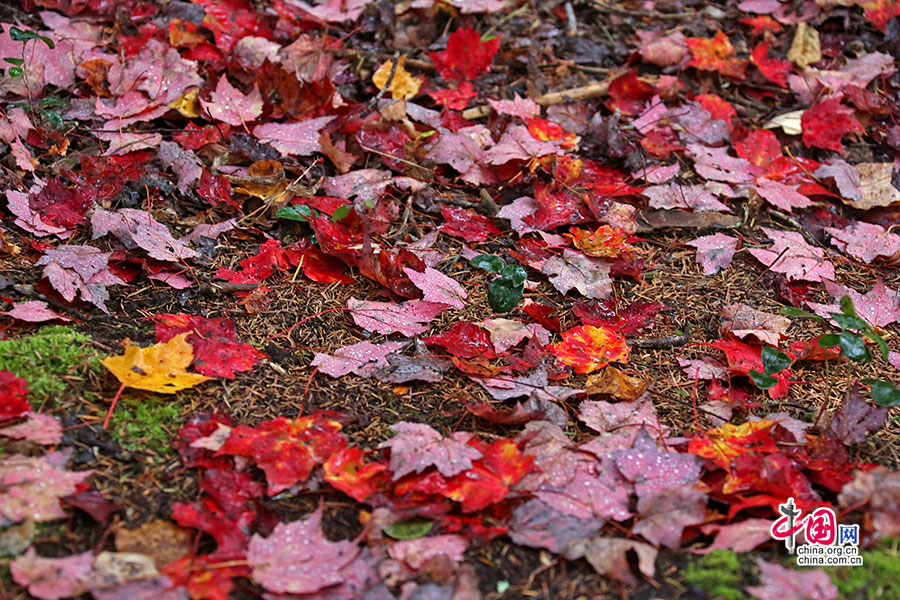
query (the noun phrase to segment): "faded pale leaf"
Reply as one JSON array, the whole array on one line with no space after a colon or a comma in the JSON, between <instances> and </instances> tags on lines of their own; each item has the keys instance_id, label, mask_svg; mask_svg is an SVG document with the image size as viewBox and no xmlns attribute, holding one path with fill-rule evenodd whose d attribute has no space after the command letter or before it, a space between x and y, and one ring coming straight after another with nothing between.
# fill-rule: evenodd
<instances>
[{"instance_id":1,"label":"faded pale leaf","mask_svg":"<svg viewBox=\"0 0 900 600\"><path fill-rule=\"evenodd\" d=\"M791 46L787 54L787 59L802 68L820 61L822 57L819 34L817 30L803 22L799 22Z\"/></svg>"},{"instance_id":2,"label":"faded pale leaf","mask_svg":"<svg viewBox=\"0 0 900 600\"><path fill-rule=\"evenodd\" d=\"M393 479L396 480L410 473L418 473L432 466L436 467L441 474L447 477L451 477L472 467L472 461L481 458L482 454L476 449L466 444L467 434L458 433L447 439L428 425L419 423L399 422L390 427L395 433L394 437L380 444L378 448L387 448L391 449L390 464Z\"/></svg>"}]
</instances>

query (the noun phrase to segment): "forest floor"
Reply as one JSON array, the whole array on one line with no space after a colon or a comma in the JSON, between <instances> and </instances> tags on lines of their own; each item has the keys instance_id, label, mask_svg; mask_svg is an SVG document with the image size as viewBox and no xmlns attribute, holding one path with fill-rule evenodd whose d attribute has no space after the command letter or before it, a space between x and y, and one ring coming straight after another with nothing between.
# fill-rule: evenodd
<instances>
[{"instance_id":1,"label":"forest floor","mask_svg":"<svg viewBox=\"0 0 900 600\"><path fill-rule=\"evenodd\" d=\"M888 0L795 2L428 0L385 1L211 0L177 1L27 0L0 7L2 187L6 199L0 231L0 421L0 598L194 599L263 598L817 599L900 597L900 473L898 322L900 318L900 210L900 7ZM861 567L800 568L768 528L790 497L805 512L829 509L833 525L859 525Z\"/></svg>"}]
</instances>

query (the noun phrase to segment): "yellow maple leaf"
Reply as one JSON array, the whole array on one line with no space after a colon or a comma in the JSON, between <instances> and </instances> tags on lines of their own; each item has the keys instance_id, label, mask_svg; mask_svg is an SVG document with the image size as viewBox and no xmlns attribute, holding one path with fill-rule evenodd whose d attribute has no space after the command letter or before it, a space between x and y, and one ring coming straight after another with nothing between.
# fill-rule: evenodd
<instances>
[{"instance_id":1,"label":"yellow maple leaf","mask_svg":"<svg viewBox=\"0 0 900 600\"><path fill-rule=\"evenodd\" d=\"M180 390L192 387L212 378L186 371L194 358L192 346L185 340L189 333L183 333L164 343L158 343L146 348L129 344L123 355L108 357L102 361L103 365L116 376L123 386L160 393L173 394Z\"/></svg>"},{"instance_id":2,"label":"yellow maple leaf","mask_svg":"<svg viewBox=\"0 0 900 600\"><path fill-rule=\"evenodd\" d=\"M197 118L200 116L199 89L194 89L187 92L168 105L168 107L177 111L187 118Z\"/></svg>"},{"instance_id":3,"label":"yellow maple leaf","mask_svg":"<svg viewBox=\"0 0 900 600\"><path fill-rule=\"evenodd\" d=\"M409 100L417 95L423 82L422 78L414 77L404 68L405 56L399 57L395 73L388 89L391 93L393 99L398 99ZM372 75L372 81L380 91L384 87L388 80L393 67L393 60L388 60L380 66L378 70Z\"/></svg>"}]
</instances>

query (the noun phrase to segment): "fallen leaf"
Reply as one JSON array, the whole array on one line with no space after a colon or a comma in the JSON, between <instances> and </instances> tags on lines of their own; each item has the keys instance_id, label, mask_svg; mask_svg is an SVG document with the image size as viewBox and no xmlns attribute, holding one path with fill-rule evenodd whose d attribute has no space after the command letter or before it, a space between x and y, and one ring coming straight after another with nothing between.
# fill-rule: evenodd
<instances>
[{"instance_id":1,"label":"fallen leaf","mask_svg":"<svg viewBox=\"0 0 900 600\"><path fill-rule=\"evenodd\" d=\"M853 117L854 110L842 104L840 97L831 97L817 104L803 112L801 119L801 125L803 133L803 142L806 147L813 147L836 151L840 153L845 152L840 140L845 134L865 131L861 124Z\"/></svg>"},{"instance_id":2,"label":"fallen leaf","mask_svg":"<svg viewBox=\"0 0 900 600\"><path fill-rule=\"evenodd\" d=\"M388 553L394 560L401 561L414 570L419 570L430 560L442 556L454 563L462 562L468 546L467 540L459 535L438 535L409 540L397 541L389 547Z\"/></svg>"},{"instance_id":3,"label":"fallen leaf","mask_svg":"<svg viewBox=\"0 0 900 600\"><path fill-rule=\"evenodd\" d=\"M0 313L18 320L28 322L43 322L53 320L59 320L65 322L71 321L71 319L58 314L48 307L46 302L35 300L15 304L9 311Z\"/></svg>"},{"instance_id":4,"label":"fallen leaf","mask_svg":"<svg viewBox=\"0 0 900 600\"><path fill-rule=\"evenodd\" d=\"M391 93L391 97L396 100L410 100L417 95L424 79L419 77L414 77L406 70L404 65L406 56L402 54L397 60L397 65L395 69L393 68L394 60L385 61L375 72L372 76L372 81L379 90L383 89L387 82L393 69L394 74L388 89Z\"/></svg>"},{"instance_id":5,"label":"fallen leaf","mask_svg":"<svg viewBox=\"0 0 900 600\"><path fill-rule=\"evenodd\" d=\"M817 30L810 26L805 22L799 22L791 46L787 54L787 59L802 68L804 68L811 64L818 63L822 58L819 34Z\"/></svg>"},{"instance_id":6,"label":"fallen leaf","mask_svg":"<svg viewBox=\"0 0 900 600\"><path fill-rule=\"evenodd\" d=\"M828 427L827 434L840 440L846 444L857 444L865 441L869 433L875 432L881 429L886 422L890 411L889 407L872 407L863 399L861 391L858 385L853 385L848 391L841 406L834 414Z\"/></svg>"},{"instance_id":7,"label":"fallen leaf","mask_svg":"<svg viewBox=\"0 0 900 600\"><path fill-rule=\"evenodd\" d=\"M708 276L714 275L723 269L729 267L739 244L739 239L719 233L700 237L685 243L698 249L696 259L703 270L703 274Z\"/></svg>"},{"instance_id":8,"label":"fallen leaf","mask_svg":"<svg viewBox=\"0 0 900 600\"><path fill-rule=\"evenodd\" d=\"M485 242L491 237L501 233L489 218L478 214L474 210L448 206L441 207L441 213L444 218L444 223L439 226L440 231L448 235L464 239L469 242Z\"/></svg>"},{"instance_id":9,"label":"fallen leaf","mask_svg":"<svg viewBox=\"0 0 900 600\"><path fill-rule=\"evenodd\" d=\"M543 264L541 271L550 276L549 281L561 294L565 294L574 288L585 297L593 299L603 299L608 297L612 291L612 284L609 274L609 264L602 259L592 258L564 248L562 256L555 256Z\"/></svg>"},{"instance_id":10,"label":"fallen leaf","mask_svg":"<svg viewBox=\"0 0 900 600\"><path fill-rule=\"evenodd\" d=\"M741 339L745 339L750 336L763 343L777 347L791 324L791 320L783 316L763 312L741 303L727 305L723 308L720 314L723 319L719 327L720 335L732 334Z\"/></svg>"},{"instance_id":11,"label":"fallen leaf","mask_svg":"<svg viewBox=\"0 0 900 600\"><path fill-rule=\"evenodd\" d=\"M851 507L855 508L865 506L867 518L871 520L874 531L882 538L888 538L900 535L900 513L897 508L900 504L900 472L890 470L881 465L870 470L856 470L854 479L844 485L838 497L838 505L844 509Z\"/></svg>"},{"instance_id":12,"label":"fallen leaf","mask_svg":"<svg viewBox=\"0 0 900 600\"><path fill-rule=\"evenodd\" d=\"M609 395L619 400L633 401L642 396L649 383L641 378L630 376L611 366L607 366L597 375L591 375L584 384L587 392L591 394L604 394Z\"/></svg>"},{"instance_id":13,"label":"fallen leaf","mask_svg":"<svg viewBox=\"0 0 900 600\"><path fill-rule=\"evenodd\" d=\"M191 365L201 375L233 379L236 372L250 371L258 360L266 358L265 354L249 344L237 340L234 321L224 318L214 319L182 314L157 314L152 317L156 324L156 342L167 342L179 334L188 333L187 341L192 347L194 356Z\"/></svg>"},{"instance_id":14,"label":"fallen leaf","mask_svg":"<svg viewBox=\"0 0 900 600\"><path fill-rule=\"evenodd\" d=\"M423 301L442 304L461 310L465 308L465 301L467 294L463 288L457 281L430 267L426 267L421 273L409 268L404 268L403 270L415 286L423 292Z\"/></svg>"},{"instance_id":15,"label":"fallen leaf","mask_svg":"<svg viewBox=\"0 0 900 600\"><path fill-rule=\"evenodd\" d=\"M782 87L787 87L787 75L792 68L791 60L786 60L775 58L769 58L768 53L770 42L761 42L755 46L751 54L752 61L764 76L768 80Z\"/></svg>"},{"instance_id":16,"label":"fallen leaf","mask_svg":"<svg viewBox=\"0 0 900 600\"><path fill-rule=\"evenodd\" d=\"M70 302L74 300L77 294L85 301L90 302L108 314L105 303L110 297L106 286L124 284L125 282L109 270L108 263L111 253L105 253L94 247L74 245L64 245L48 249L35 265L45 266L43 274L64 299Z\"/></svg>"},{"instance_id":17,"label":"fallen leaf","mask_svg":"<svg viewBox=\"0 0 900 600\"><path fill-rule=\"evenodd\" d=\"M835 276L834 267L825 257L824 251L809 245L800 233L789 231L780 231L763 227L766 236L774 241L773 246L768 249L749 249L750 253L773 272L785 274L790 280L802 280L814 282L819 282L825 279L834 281Z\"/></svg>"},{"instance_id":18,"label":"fallen leaf","mask_svg":"<svg viewBox=\"0 0 900 600\"><path fill-rule=\"evenodd\" d=\"M447 477L451 477L472 468L472 461L482 458L482 453L466 443L469 434L457 433L447 439L428 425L401 421L391 426L395 434L393 438L381 443L378 447L390 449L390 470L395 481L411 473L419 473L432 466L436 467L439 473Z\"/></svg>"},{"instance_id":19,"label":"fallen leaf","mask_svg":"<svg viewBox=\"0 0 900 600\"><path fill-rule=\"evenodd\" d=\"M325 411L291 420L281 416L269 421L265 421L254 427L243 425L232 428L229 437L217 454L252 457L258 467L265 472L269 495L274 495L306 480L315 466L325 463L332 454L344 448L348 443L341 432L342 426Z\"/></svg>"},{"instance_id":20,"label":"fallen leaf","mask_svg":"<svg viewBox=\"0 0 900 600\"><path fill-rule=\"evenodd\" d=\"M211 101L200 99L200 103L212 119L236 126L243 126L247 123L253 121L262 114L263 106L263 101L258 84L254 84L253 90L248 94L243 94L228 81L227 76L223 75L219 80L215 89L211 94Z\"/></svg>"},{"instance_id":21,"label":"fallen leaf","mask_svg":"<svg viewBox=\"0 0 900 600\"><path fill-rule=\"evenodd\" d=\"M755 191L768 202L774 206L784 211L791 212L799 208L807 208L816 204L805 196L797 191L798 186L787 185L783 183L764 177L758 177L756 181Z\"/></svg>"},{"instance_id":22,"label":"fallen leaf","mask_svg":"<svg viewBox=\"0 0 900 600\"><path fill-rule=\"evenodd\" d=\"M628 243L629 233L621 229L607 225L603 225L593 231L572 227L565 236L572 240L573 245L589 257L614 258L624 253L641 252L638 248Z\"/></svg>"},{"instance_id":23,"label":"fallen leaf","mask_svg":"<svg viewBox=\"0 0 900 600\"><path fill-rule=\"evenodd\" d=\"M22 423L0 429L0 435L15 439L19 439L42 445L53 445L61 442L63 434L63 428L61 422L53 416L34 412L28 412L23 415L26 420Z\"/></svg>"},{"instance_id":24,"label":"fallen leaf","mask_svg":"<svg viewBox=\"0 0 900 600\"><path fill-rule=\"evenodd\" d=\"M614 452L615 463L620 473L628 480L634 483L636 495L640 498L682 485L697 483L700 473L700 465L694 456L677 452L661 451L657 443L644 427L638 431L631 448Z\"/></svg>"},{"instance_id":25,"label":"fallen leaf","mask_svg":"<svg viewBox=\"0 0 900 600\"><path fill-rule=\"evenodd\" d=\"M32 546L24 556L16 559L9 564L14 582L26 587L31 595L42 600L56 600L79 596L89 590L82 579L89 574L93 568L94 554L90 551L61 558L46 558L38 556Z\"/></svg>"},{"instance_id":26,"label":"fallen leaf","mask_svg":"<svg viewBox=\"0 0 900 600\"><path fill-rule=\"evenodd\" d=\"M51 452L39 457L27 457L20 454L11 455L0 461L0 485L5 491L0 497L0 523L15 523L28 519L38 522L51 521L64 518L65 514L58 500L77 491L77 486L91 475L91 471L72 472L64 469L72 450L63 451Z\"/></svg>"},{"instance_id":27,"label":"fallen leaf","mask_svg":"<svg viewBox=\"0 0 900 600\"><path fill-rule=\"evenodd\" d=\"M487 331L470 322L454 322L446 332L440 335L427 337L422 340L427 344L442 346L454 357L464 359L470 359L481 358L492 359L496 357L490 335Z\"/></svg>"},{"instance_id":28,"label":"fallen leaf","mask_svg":"<svg viewBox=\"0 0 900 600\"><path fill-rule=\"evenodd\" d=\"M152 557L159 569L189 553L192 535L190 531L165 520L157 519L143 523L140 527L133 529L120 528L116 530L115 539L115 547L118 552L139 552Z\"/></svg>"},{"instance_id":29,"label":"fallen leaf","mask_svg":"<svg viewBox=\"0 0 900 600\"><path fill-rule=\"evenodd\" d=\"M582 538L569 543L564 555L571 560L585 557L598 574L626 583L637 583L637 579L632 573L628 556L631 552L637 556L638 570L646 577L652 577L655 572L655 562L658 551L650 545L626 539L601 537L596 537L589 538Z\"/></svg>"},{"instance_id":30,"label":"fallen leaf","mask_svg":"<svg viewBox=\"0 0 900 600\"><path fill-rule=\"evenodd\" d=\"M832 238L831 243L852 258L859 260L867 264L880 260L891 262L900 255L900 235L887 231L881 225L857 221L844 229L828 227L824 229Z\"/></svg>"},{"instance_id":31,"label":"fallen leaf","mask_svg":"<svg viewBox=\"0 0 900 600\"><path fill-rule=\"evenodd\" d=\"M367 341L363 341L336 349L333 356L322 353L316 353L311 364L323 373L335 378L351 373L367 378L372 376L375 371L388 365L387 356L406 346L406 342L386 342L378 345Z\"/></svg>"},{"instance_id":32,"label":"fallen leaf","mask_svg":"<svg viewBox=\"0 0 900 600\"><path fill-rule=\"evenodd\" d=\"M872 208L889 206L900 202L900 191L892 184L893 170L893 163L860 163L856 165L859 176L859 199L844 199L855 208L866 210Z\"/></svg>"},{"instance_id":33,"label":"fallen leaf","mask_svg":"<svg viewBox=\"0 0 900 600\"><path fill-rule=\"evenodd\" d=\"M630 349L622 335L616 330L609 328L586 325L575 327L562 333L563 341L551 346L551 353L562 363L574 367L576 373L590 373L607 365L611 362L626 362Z\"/></svg>"},{"instance_id":34,"label":"fallen leaf","mask_svg":"<svg viewBox=\"0 0 900 600\"><path fill-rule=\"evenodd\" d=\"M0 421L16 418L31 411L31 407L28 401L28 395L27 382L23 379L16 376L6 369L0 371Z\"/></svg>"},{"instance_id":35,"label":"fallen leaf","mask_svg":"<svg viewBox=\"0 0 900 600\"><path fill-rule=\"evenodd\" d=\"M199 253L188 246L182 241L174 238L167 227L152 217L147 211L125 208L112 212L98 208L91 217L92 239L97 239L111 233L128 249L138 247L144 249L150 257L160 260L179 263L187 259L199 257Z\"/></svg>"},{"instance_id":36,"label":"fallen leaf","mask_svg":"<svg viewBox=\"0 0 900 600\"><path fill-rule=\"evenodd\" d=\"M734 49L728 37L720 29L713 38L686 38L686 43L692 55L689 65L702 70L719 72L728 77L739 79L745 78L746 61L740 60L734 57Z\"/></svg>"},{"instance_id":37,"label":"fallen leaf","mask_svg":"<svg viewBox=\"0 0 900 600\"><path fill-rule=\"evenodd\" d=\"M685 209L700 212L707 211L728 212L729 208L724 204L716 199L715 195L709 192L704 185L683 186L676 183L667 185L651 186L642 191L644 195L650 199L649 206L653 208L666 209Z\"/></svg>"},{"instance_id":38,"label":"fallen leaf","mask_svg":"<svg viewBox=\"0 0 900 600\"><path fill-rule=\"evenodd\" d=\"M364 301L350 297L347 306L355 323L367 331L384 334L388 334L396 332L407 337L411 337L427 331L430 327L429 323L439 314L450 307L445 304L440 304L418 300L410 300L400 304L388 302Z\"/></svg>"},{"instance_id":39,"label":"fallen leaf","mask_svg":"<svg viewBox=\"0 0 900 600\"><path fill-rule=\"evenodd\" d=\"M806 569L801 571L784 567L775 563L771 563L761 559L756 560L760 570L760 585L747 587L747 592L758 600L838 600L838 589L831 581L830 577L821 569Z\"/></svg>"},{"instance_id":40,"label":"fallen leaf","mask_svg":"<svg viewBox=\"0 0 900 600\"><path fill-rule=\"evenodd\" d=\"M446 49L440 52L433 52L429 55L441 77L446 80L472 81L479 75L489 70L490 65L500 45L501 38L499 34L487 41L483 41L477 31L470 27L464 27L456 30L449 35Z\"/></svg>"},{"instance_id":41,"label":"fallen leaf","mask_svg":"<svg viewBox=\"0 0 900 600\"><path fill-rule=\"evenodd\" d=\"M332 454L323 465L324 479L334 487L360 502L365 502L386 480L387 465L382 462L365 462L365 453L357 447L347 447Z\"/></svg>"},{"instance_id":42,"label":"fallen leaf","mask_svg":"<svg viewBox=\"0 0 900 600\"><path fill-rule=\"evenodd\" d=\"M707 494L690 484L664 490L638 498L637 511L639 518L634 525L633 532L642 536L652 544L665 546L674 550L680 549L683 530L687 527L703 523L706 519Z\"/></svg>"},{"instance_id":43,"label":"fallen leaf","mask_svg":"<svg viewBox=\"0 0 900 600\"><path fill-rule=\"evenodd\" d=\"M305 520L276 524L271 534L265 538L256 533L251 537L247 551L247 563L251 567L253 580L267 590L277 594L310 594L343 583L355 569L365 568L365 564L359 559L360 547L353 541L332 542L325 538L321 529L322 509L320 508Z\"/></svg>"},{"instance_id":44,"label":"fallen leaf","mask_svg":"<svg viewBox=\"0 0 900 600\"><path fill-rule=\"evenodd\" d=\"M656 316L669 308L665 304L636 301L624 307L616 305L616 300L611 298L606 300L589 303L576 302L571 310L579 318L584 325L590 325L598 327L611 327L627 337L637 336L640 332L653 327L653 322Z\"/></svg>"},{"instance_id":45,"label":"fallen leaf","mask_svg":"<svg viewBox=\"0 0 900 600\"><path fill-rule=\"evenodd\" d=\"M715 534L715 539L711 545L705 548L692 550L694 554L704 555L717 550L732 550L739 553L749 552L764 543L771 541L771 531L772 521L768 519L760 519L750 518L739 522L727 525L711 524L701 526L701 531L707 535Z\"/></svg>"},{"instance_id":46,"label":"fallen leaf","mask_svg":"<svg viewBox=\"0 0 900 600\"><path fill-rule=\"evenodd\" d=\"M123 355L107 357L100 362L121 382L122 386L168 394L173 394L181 390L193 387L212 378L186 371L194 358L193 349L187 341L188 333L182 333L173 337L167 343L160 343L144 348L129 343Z\"/></svg>"},{"instance_id":47,"label":"fallen leaf","mask_svg":"<svg viewBox=\"0 0 900 600\"><path fill-rule=\"evenodd\" d=\"M900 320L900 292L887 286L879 279L869 292L862 294L853 289L830 282L826 282L826 289L831 297L838 300L847 294L853 301L853 305L859 316L873 326L881 328ZM840 313L840 307L838 303L826 304L807 302L807 306L813 309L815 313L825 318L831 319L831 313Z\"/></svg>"},{"instance_id":48,"label":"fallen leaf","mask_svg":"<svg viewBox=\"0 0 900 600\"><path fill-rule=\"evenodd\" d=\"M253 128L253 135L263 142L267 142L284 156L306 156L321 151L320 140L323 128L336 117L331 116L315 118L295 123L265 123L257 125Z\"/></svg>"}]
</instances>

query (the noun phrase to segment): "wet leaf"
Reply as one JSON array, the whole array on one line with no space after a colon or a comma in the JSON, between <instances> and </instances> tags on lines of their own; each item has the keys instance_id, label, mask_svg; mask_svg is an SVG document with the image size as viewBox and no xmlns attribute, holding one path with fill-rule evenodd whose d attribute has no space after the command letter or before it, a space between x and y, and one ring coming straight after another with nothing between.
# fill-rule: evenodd
<instances>
[{"instance_id":1,"label":"wet leaf","mask_svg":"<svg viewBox=\"0 0 900 600\"><path fill-rule=\"evenodd\" d=\"M193 387L212 378L186 371L194 359L193 347L187 342L188 333L182 333L173 337L169 341L144 348L131 344L127 344L124 355L108 357L102 360L103 365L125 386L160 393L173 394L181 390Z\"/></svg>"}]
</instances>

